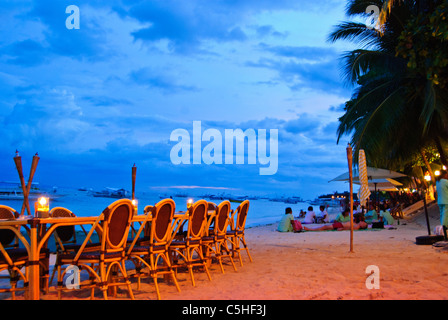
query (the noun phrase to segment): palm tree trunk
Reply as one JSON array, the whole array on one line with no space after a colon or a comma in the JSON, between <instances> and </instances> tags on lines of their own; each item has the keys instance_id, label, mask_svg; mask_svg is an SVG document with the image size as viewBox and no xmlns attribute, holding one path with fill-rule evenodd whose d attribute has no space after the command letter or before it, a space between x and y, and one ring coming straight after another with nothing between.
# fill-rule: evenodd
<instances>
[{"instance_id":1,"label":"palm tree trunk","mask_svg":"<svg viewBox=\"0 0 448 320\"><path fill-rule=\"evenodd\" d=\"M434 186L436 182L434 174L430 165L428 161L424 151L422 150L420 150L420 153L427 169L430 174L431 180L433 184Z\"/></svg>"},{"instance_id":2,"label":"palm tree trunk","mask_svg":"<svg viewBox=\"0 0 448 320\"><path fill-rule=\"evenodd\" d=\"M435 176L431 168L429 163L423 150L421 150L421 154L427 168L430 173L432 183L433 187L434 194L434 198L437 202L438 196L438 194L436 188L436 181ZM425 182L426 184L426 181Z\"/></svg>"},{"instance_id":3,"label":"palm tree trunk","mask_svg":"<svg viewBox=\"0 0 448 320\"><path fill-rule=\"evenodd\" d=\"M440 155L440 159L443 165L448 168L448 163L447 156L443 147L441 143L440 138L436 136L434 139L434 140L436 144L437 149Z\"/></svg>"}]
</instances>

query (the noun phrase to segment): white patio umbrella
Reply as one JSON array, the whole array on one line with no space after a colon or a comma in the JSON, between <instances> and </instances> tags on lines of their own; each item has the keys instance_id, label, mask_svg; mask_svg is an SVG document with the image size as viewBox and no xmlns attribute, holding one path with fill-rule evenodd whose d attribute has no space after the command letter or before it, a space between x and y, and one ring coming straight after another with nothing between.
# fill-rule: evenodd
<instances>
[{"instance_id":1,"label":"white patio umbrella","mask_svg":"<svg viewBox=\"0 0 448 320\"><path fill-rule=\"evenodd\" d=\"M377 179L369 180L368 182L368 186L369 190L376 192L379 191L398 191L397 187L403 185L403 184L393 179L387 178L385 179ZM355 184L360 184L360 182L358 181L354 181Z\"/></svg>"},{"instance_id":2,"label":"white patio umbrella","mask_svg":"<svg viewBox=\"0 0 448 320\"><path fill-rule=\"evenodd\" d=\"M401 173L385 169L371 167L367 167L367 175L369 183L369 189L373 183L376 194L376 189L379 183L378 179L390 179L394 178L405 177L406 175ZM347 173L342 174L331 180L328 182L337 181L349 181L350 177L349 172L345 172ZM353 172L353 179L352 177L353 183L359 184L360 179L359 176L359 169Z\"/></svg>"},{"instance_id":3,"label":"white patio umbrella","mask_svg":"<svg viewBox=\"0 0 448 320\"><path fill-rule=\"evenodd\" d=\"M375 168L371 167L367 167L367 172L368 180L370 181L376 179L381 179L394 178L405 177L406 175L401 173L385 169ZM337 181L349 181L349 173L347 172L343 174L342 174L331 180L328 182ZM359 181L359 170L354 170L353 175L353 181Z\"/></svg>"}]
</instances>

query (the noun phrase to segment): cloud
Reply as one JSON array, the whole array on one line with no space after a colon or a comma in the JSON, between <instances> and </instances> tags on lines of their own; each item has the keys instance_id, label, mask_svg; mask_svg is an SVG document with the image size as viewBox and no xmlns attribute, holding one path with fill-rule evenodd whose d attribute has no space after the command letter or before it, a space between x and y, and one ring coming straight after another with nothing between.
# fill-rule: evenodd
<instances>
[{"instance_id":1,"label":"cloud","mask_svg":"<svg viewBox=\"0 0 448 320\"><path fill-rule=\"evenodd\" d=\"M96 106L109 106L120 105L131 106L134 104L131 100L123 98L115 98L107 96L85 96L81 98L86 101L87 101Z\"/></svg>"},{"instance_id":2,"label":"cloud","mask_svg":"<svg viewBox=\"0 0 448 320\"><path fill-rule=\"evenodd\" d=\"M178 84L174 76L172 76L166 72L163 73L150 68L140 68L142 69L135 70L130 73L130 79L136 84L153 88L158 89L165 93L174 93L182 91L196 91L198 90L197 86Z\"/></svg>"},{"instance_id":3,"label":"cloud","mask_svg":"<svg viewBox=\"0 0 448 320\"><path fill-rule=\"evenodd\" d=\"M3 55L7 57L7 62L10 63L27 67L31 66L35 66L49 60L48 50L39 42L29 39L25 40L19 41L4 47L3 51Z\"/></svg>"},{"instance_id":4,"label":"cloud","mask_svg":"<svg viewBox=\"0 0 448 320\"><path fill-rule=\"evenodd\" d=\"M82 19L81 29L77 30L70 30L66 28L65 22L69 14L66 13L66 7L73 4L73 1L67 0L56 1L48 0L40 0L36 1L28 1L22 5L20 13L13 16L14 21L10 22L20 26L25 26L29 31L26 39L20 40L16 40L3 48L4 52L8 55L10 62L24 66L33 66L44 63L57 56L64 56L76 59L86 59L97 60L106 58L104 48L105 40L105 31L102 27L102 21L98 19L93 9L88 5L83 4L79 5ZM15 8L6 8L14 13L18 6Z\"/></svg>"},{"instance_id":5,"label":"cloud","mask_svg":"<svg viewBox=\"0 0 448 320\"><path fill-rule=\"evenodd\" d=\"M275 56L282 57L294 58L299 60L303 60L313 62L325 61L329 60L334 60L334 58L339 56L338 52L332 48L322 47L300 46L289 46L273 45L269 45L265 43L260 43L259 46L260 49L274 54Z\"/></svg>"},{"instance_id":6,"label":"cloud","mask_svg":"<svg viewBox=\"0 0 448 320\"><path fill-rule=\"evenodd\" d=\"M299 116L299 118L290 120L287 123L284 127L287 132L294 133L294 134L303 133L307 132L312 134L313 136L315 134L320 125L320 123L317 117L304 113Z\"/></svg>"},{"instance_id":7,"label":"cloud","mask_svg":"<svg viewBox=\"0 0 448 320\"><path fill-rule=\"evenodd\" d=\"M208 40L216 43L237 42L243 42L248 40L249 36L246 30L253 26L251 18L265 12L288 10L296 11L313 10L319 6L323 10L327 8L332 8L337 1L314 1L312 5L304 1L283 0L279 1L266 0L212 1L208 1L206 6L202 1L193 0L189 1L123 1L123 5L117 10L121 15L131 17L146 25L132 33L136 40L140 40L146 43L152 43L168 39L172 51L181 54L203 53L208 52L203 46ZM287 33L276 31L272 25L263 24L255 27L257 36L262 37L269 35L277 37L285 37Z\"/></svg>"},{"instance_id":8,"label":"cloud","mask_svg":"<svg viewBox=\"0 0 448 320\"><path fill-rule=\"evenodd\" d=\"M228 12L213 9L217 7L212 1L206 7L195 1L178 1L174 3L169 1L152 1L150 2L138 1L129 4L126 14L142 23L148 25L132 33L135 39L145 42L157 42L163 40L168 40L173 51L184 54L202 52L201 46L204 40L211 40L219 42L244 41L247 37L245 33L240 26L236 25L236 20L227 15Z\"/></svg>"},{"instance_id":9,"label":"cloud","mask_svg":"<svg viewBox=\"0 0 448 320\"><path fill-rule=\"evenodd\" d=\"M257 61L247 61L245 66L256 68L260 68L272 70L276 72L278 76L270 81L280 81L285 84L293 91L298 91L304 89L311 89L345 95L349 92L341 83L340 78L340 72L336 55L331 60L331 50L316 48L296 48L288 47L276 48L271 48L267 51L275 53L277 58L265 57L261 58ZM316 54L316 52L323 52L323 55ZM289 57L295 59L285 59ZM278 56L286 58L278 58Z\"/></svg>"},{"instance_id":10,"label":"cloud","mask_svg":"<svg viewBox=\"0 0 448 320\"><path fill-rule=\"evenodd\" d=\"M282 38L286 38L288 34L287 32L280 32L275 29L272 25L260 25L262 26L257 26L255 27L257 36L261 38L270 37L270 36L275 37Z\"/></svg>"},{"instance_id":11,"label":"cloud","mask_svg":"<svg viewBox=\"0 0 448 320\"><path fill-rule=\"evenodd\" d=\"M309 11L313 16L322 15L322 24L334 22L323 14L340 1L252 0L181 1L167 0L121 0L80 2L81 30L68 30L65 26L65 8L74 1L29 0L25 1L2 1L0 16L9 29L0 40L0 118L2 147L0 151L1 178L18 178L11 158L17 148L26 159L38 151L41 157L36 179L48 184L74 186L129 186L130 166L135 162L138 167L137 183L140 191L162 186L210 187L265 192L294 192L299 195L335 173L345 170L345 144L335 145L336 119L345 93L341 88L337 66L338 52L313 38L308 43L300 37L311 25L303 19ZM191 132L193 120L201 120L203 130L213 128L222 132L226 129L279 129L279 169L274 177L259 176L259 165L173 165L169 156L174 143L169 140L170 133L177 128L184 128Z\"/></svg>"}]
</instances>

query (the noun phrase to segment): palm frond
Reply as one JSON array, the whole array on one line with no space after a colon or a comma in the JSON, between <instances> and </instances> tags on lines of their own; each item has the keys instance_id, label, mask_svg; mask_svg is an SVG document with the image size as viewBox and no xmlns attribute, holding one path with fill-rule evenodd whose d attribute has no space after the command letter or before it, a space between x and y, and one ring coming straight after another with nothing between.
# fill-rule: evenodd
<instances>
[{"instance_id":1,"label":"palm frond","mask_svg":"<svg viewBox=\"0 0 448 320\"><path fill-rule=\"evenodd\" d=\"M387 75L391 73L397 73L402 71L404 64L401 60L394 55L389 53L376 50L357 49L346 53L342 56L344 62L343 73L344 80L350 83L356 83L362 76L366 74L371 70L375 70L377 74Z\"/></svg>"},{"instance_id":2,"label":"palm frond","mask_svg":"<svg viewBox=\"0 0 448 320\"><path fill-rule=\"evenodd\" d=\"M339 25L335 26L335 30L328 35L327 41L331 42L335 42L339 40L345 40L355 42L365 47L377 46L380 39L379 33L374 29L369 29L365 24L354 22L344 22Z\"/></svg>"}]
</instances>

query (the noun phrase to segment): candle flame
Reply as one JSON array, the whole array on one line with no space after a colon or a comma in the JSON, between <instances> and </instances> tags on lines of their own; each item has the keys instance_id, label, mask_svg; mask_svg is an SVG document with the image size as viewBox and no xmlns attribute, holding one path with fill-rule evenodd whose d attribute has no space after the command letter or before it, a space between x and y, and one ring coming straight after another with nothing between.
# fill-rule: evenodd
<instances>
[{"instance_id":1,"label":"candle flame","mask_svg":"<svg viewBox=\"0 0 448 320\"><path fill-rule=\"evenodd\" d=\"M41 197L39 200L39 204L43 206L47 204L47 199L45 197Z\"/></svg>"}]
</instances>

